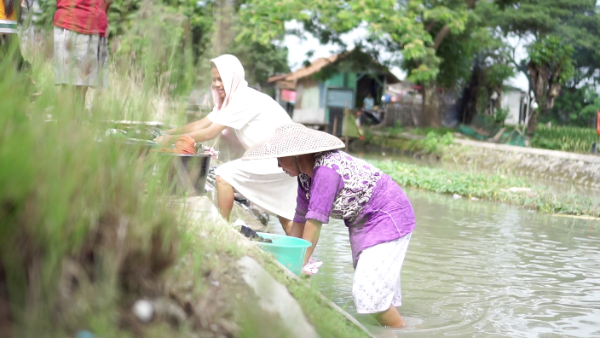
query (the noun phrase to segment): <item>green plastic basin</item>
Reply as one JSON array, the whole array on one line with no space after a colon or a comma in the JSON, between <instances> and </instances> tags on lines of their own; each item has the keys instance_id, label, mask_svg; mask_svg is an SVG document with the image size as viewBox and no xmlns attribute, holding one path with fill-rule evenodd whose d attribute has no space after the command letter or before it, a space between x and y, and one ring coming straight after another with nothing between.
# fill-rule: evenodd
<instances>
[{"instance_id":1,"label":"green plastic basin","mask_svg":"<svg viewBox=\"0 0 600 338\"><path fill-rule=\"evenodd\" d=\"M313 245L308 241L294 237L259 232L258 235L264 238L271 239L273 243L258 243L259 245L264 251L272 253L279 262L295 274L299 276L301 271L307 248Z\"/></svg>"}]
</instances>

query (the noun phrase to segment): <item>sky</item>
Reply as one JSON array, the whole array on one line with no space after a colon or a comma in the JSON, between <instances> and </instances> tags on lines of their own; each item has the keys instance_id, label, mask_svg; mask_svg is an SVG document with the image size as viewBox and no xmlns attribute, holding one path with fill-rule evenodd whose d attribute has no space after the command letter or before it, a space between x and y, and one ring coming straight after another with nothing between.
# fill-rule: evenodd
<instances>
[{"instance_id":1,"label":"sky","mask_svg":"<svg viewBox=\"0 0 600 338\"><path fill-rule=\"evenodd\" d=\"M314 51L313 56L308 60L312 61L321 57L328 57L340 50L339 47L331 44L325 45L321 45L318 40L306 32L302 38L297 36L287 35L284 40L283 45L288 48L288 63L293 71L301 68L302 64L307 58L307 52ZM355 42L367 36L367 31L364 27L360 27L342 36L342 41L347 44L347 49L351 50L355 46ZM518 72L516 76L507 80L505 84L519 88L525 91L528 91L528 82L526 77L522 72ZM518 61L528 56L524 47L524 42L514 38L509 38L508 41L512 46L516 46L516 58ZM389 70L400 79L405 79L407 73L395 66ZM287 29L298 28L302 26L296 22L290 22L285 24ZM383 51L382 55L385 59L392 55L388 52Z\"/></svg>"}]
</instances>

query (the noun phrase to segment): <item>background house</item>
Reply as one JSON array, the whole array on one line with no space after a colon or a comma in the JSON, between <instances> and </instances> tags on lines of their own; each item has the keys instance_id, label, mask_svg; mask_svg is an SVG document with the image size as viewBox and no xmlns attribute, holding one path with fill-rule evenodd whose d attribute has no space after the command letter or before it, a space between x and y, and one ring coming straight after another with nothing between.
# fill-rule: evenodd
<instances>
[{"instance_id":1,"label":"background house","mask_svg":"<svg viewBox=\"0 0 600 338\"><path fill-rule=\"evenodd\" d=\"M384 93L384 89L387 85L400 82L387 68L376 61L369 55L356 48L352 51L317 59L310 64L290 74L274 76L269 79L269 83L275 83L276 91L275 98L285 107L291 101L286 101L286 97L294 100L292 117L295 122L323 127L329 132L341 136L342 129L344 108L361 108L364 99L369 93L374 97L376 104L380 104L381 97ZM292 87L295 93L294 97L290 92Z\"/></svg>"},{"instance_id":2,"label":"background house","mask_svg":"<svg viewBox=\"0 0 600 338\"><path fill-rule=\"evenodd\" d=\"M504 123L507 125L518 125L524 123L527 117L529 98L526 92L514 87L508 86L504 86L502 91L501 102L501 108L509 111Z\"/></svg>"}]
</instances>

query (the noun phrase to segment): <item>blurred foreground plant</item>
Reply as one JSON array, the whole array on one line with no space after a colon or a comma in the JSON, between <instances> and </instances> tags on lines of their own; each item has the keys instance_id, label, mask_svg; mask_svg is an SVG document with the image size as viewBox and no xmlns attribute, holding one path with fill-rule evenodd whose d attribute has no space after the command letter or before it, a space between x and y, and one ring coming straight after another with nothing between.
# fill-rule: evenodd
<instances>
[{"instance_id":1,"label":"blurred foreground plant","mask_svg":"<svg viewBox=\"0 0 600 338\"><path fill-rule=\"evenodd\" d=\"M45 79L44 66L35 66L34 71L44 93L31 105L27 87L20 81L24 75L13 71L0 61L0 96L3 102L0 123L0 284L0 301L2 308L8 308L14 337L69 336L83 328L107 337L123 336L115 324L121 320L119 310L124 294L133 297L154 292L160 287L159 276L177 257L179 238L176 215L160 197L166 195L167 187L159 179L166 164L159 161L141 161L136 158L137 150L121 145L99 141L99 130L91 124L87 113L73 110L70 98L64 92L57 96L50 77ZM103 111L104 118L111 119L110 112ZM10 329L4 321L2 327Z\"/></svg>"}]
</instances>

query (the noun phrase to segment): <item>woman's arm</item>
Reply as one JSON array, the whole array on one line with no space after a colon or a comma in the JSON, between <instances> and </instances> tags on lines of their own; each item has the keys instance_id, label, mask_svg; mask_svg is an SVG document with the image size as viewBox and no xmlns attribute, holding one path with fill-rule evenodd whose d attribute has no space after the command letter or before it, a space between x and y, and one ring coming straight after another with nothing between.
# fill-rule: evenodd
<instances>
[{"instance_id":1,"label":"woman's arm","mask_svg":"<svg viewBox=\"0 0 600 338\"><path fill-rule=\"evenodd\" d=\"M207 118L209 117L205 117L197 121L192 122L184 126L175 128L165 131L165 133L170 135L179 134L183 134L192 133L192 132L206 128L210 126L212 122Z\"/></svg>"},{"instance_id":2,"label":"woman's arm","mask_svg":"<svg viewBox=\"0 0 600 338\"><path fill-rule=\"evenodd\" d=\"M197 142L202 142L214 139L227 127L216 123L211 123L208 127L198 130L184 134L193 138Z\"/></svg>"},{"instance_id":3,"label":"woman's arm","mask_svg":"<svg viewBox=\"0 0 600 338\"><path fill-rule=\"evenodd\" d=\"M307 263L313 252L318 242L320 234L322 223L316 220L308 219L305 224L303 233L302 238L312 243L312 246L308 248L304 259L303 266Z\"/></svg>"},{"instance_id":4,"label":"woman's arm","mask_svg":"<svg viewBox=\"0 0 600 338\"><path fill-rule=\"evenodd\" d=\"M155 139L155 142L165 144L169 144L173 143L180 137L186 135L191 137L198 143L213 139L217 137L226 127L215 123L211 123L207 128L202 129L183 134L175 135L164 135L159 137Z\"/></svg>"}]
</instances>

